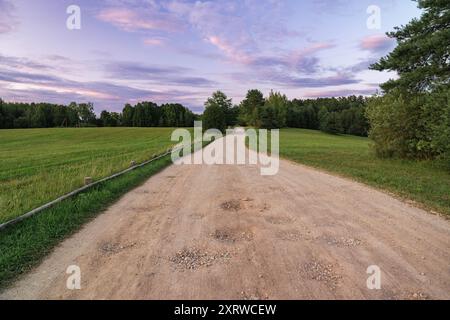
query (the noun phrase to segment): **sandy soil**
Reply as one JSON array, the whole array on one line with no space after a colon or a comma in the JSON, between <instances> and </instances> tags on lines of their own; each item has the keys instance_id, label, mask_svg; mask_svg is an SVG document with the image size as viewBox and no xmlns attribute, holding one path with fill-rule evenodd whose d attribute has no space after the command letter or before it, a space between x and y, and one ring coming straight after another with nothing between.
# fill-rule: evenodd
<instances>
[{"instance_id":1,"label":"sandy soil","mask_svg":"<svg viewBox=\"0 0 450 320\"><path fill-rule=\"evenodd\" d=\"M75 235L62 243L37 268L0 294L3 299L292 299L450 299L450 222L363 185L286 161L281 161L279 174L272 176L261 176L258 165L193 165L171 166L128 194ZM68 290L66 268L75 264L81 268L82 290ZM381 268L381 290L369 290L366 285L367 269L372 264Z\"/></svg>"}]
</instances>

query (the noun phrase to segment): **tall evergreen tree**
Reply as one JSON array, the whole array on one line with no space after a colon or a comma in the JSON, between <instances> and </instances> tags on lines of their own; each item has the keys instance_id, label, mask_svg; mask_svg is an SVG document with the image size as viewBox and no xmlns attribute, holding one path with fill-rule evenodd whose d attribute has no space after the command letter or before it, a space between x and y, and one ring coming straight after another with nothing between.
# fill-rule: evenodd
<instances>
[{"instance_id":1,"label":"tall evergreen tree","mask_svg":"<svg viewBox=\"0 0 450 320\"><path fill-rule=\"evenodd\" d=\"M449 85L450 79L450 1L446 0L418 0L418 7L425 11L419 19L414 19L405 26L395 27L395 31L388 33L388 36L397 40L398 45L387 57L383 57L379 62L371 66L372 69L382 71L396 71L400 77L395 80L392 79L382 85L383 89L388 92L395 88L400 88L415 92L423 92L431 90L436 87L442 85Z\"/></svg>"}]
</instances>

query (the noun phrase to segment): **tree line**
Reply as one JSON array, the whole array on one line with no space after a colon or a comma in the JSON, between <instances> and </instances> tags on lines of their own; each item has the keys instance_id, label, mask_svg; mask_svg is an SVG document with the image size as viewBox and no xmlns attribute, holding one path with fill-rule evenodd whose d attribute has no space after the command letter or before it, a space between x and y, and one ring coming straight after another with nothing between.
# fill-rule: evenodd
<instances>
[{"instance_id":1,"label":"tree line","mask_svg":"<svg viewBox=\"0 0 450 320\"><path fill-rule=\"evenodd\" d=\"M233 106L231 101L222 91L217 91L205 102L205 111L202 118L205 129L214 128L224 131L227 127L237 125L269 129L289 127L321 130L328 133L367 136L369 125L365 114L368 98L358 96L342 97L338 98L300 99L289 100L286 96L278 92L271 92L266 99L262 92L256 89L248 90L244 100L237 106Z\"/></svg>"},{"instance_id":2,"label":"tree line","mask_svg":"<svg viewBox=\"0 0 450 320\"><path fill-rule=\"evenodd\" d=\"M228 127L237 125L250 126L269 129L286 127L316 129L331 133L336 133L360 135L367 135L368 127L367 121L364 115L367 99L362 97L308 99L308 100L295 99L291 101L284 95L273 91L266 99L259 90L248 90L246 98L238 105L233 105L232 100L220 91L215 92L206 102L204 114L200 117L181 104L164 104L160 106L152 102L141 102L133 106L127 103L121 112L111 112L103 110L97 118L92 103L79 104L72 102L68 106L45 103L8 103L0 100L0 129L23 128L80 127L98 126L103 127L191 127L196 119L203 119L205 127L223 130Z\"/></svg>"},{"instance_id":3,"label":"tree line","mask_svg":"<svg viewBox=\"0 0 450 320\"><path fill-rule=\"evenodd\" d=\"M122 114L118 115L122 126L133 127L193 127L196 116L192 111L180 104L172 103L159 106L152 102L143 102L133 106L127 104L123 110ZM111 118L118 117L112 114L108 114L108 112L104 111L103 123L105 126L110 124Z\"/></svg>"},{"instance_id":4,"label":"tree line","mask_svg":"<svg viewBox=\"0 0 450 320\"><path fill-rule=\"evenodd\" d=\"M0 99L0 129L29 128L45 128L67 126L96 125L96 116L93 110L93 105L89 103L78 104L72 103L67 106L47 103L11 103L5 102Z\"/></svg>"},{"instance_id":5,"label":"tree line","mask_svg":"<svg viewBox=\"0 0 450 320\"><path fill-rule=\"evenodd\" d=\"M166 104L159 106L152 102L143 102L139 103L134 106L127 104L121 113L115 112L102 111L98 118L94 111L94 107L92 103L85 103L79 104L72 102L68 106L48 103L11 103L5 102L0 99L0 129L35 128L68 127L114 127L118 126L137 127L192 127L196 116L187 108L179 104Z\"/></svg>"}]
</instances>

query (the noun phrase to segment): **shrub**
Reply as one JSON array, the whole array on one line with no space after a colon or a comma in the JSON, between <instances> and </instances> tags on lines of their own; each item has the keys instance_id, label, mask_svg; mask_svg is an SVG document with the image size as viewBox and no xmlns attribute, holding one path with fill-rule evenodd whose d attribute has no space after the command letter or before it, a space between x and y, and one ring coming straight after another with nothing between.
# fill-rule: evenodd
<instances>
[{"instance_id":1,"label":"shrub","mask_svg":"<svg viewBox=\"0 0 450 320\"><path fill-rule=\"evenodd\" d=\"M449 112L448 89L443 89L433 93L416 94L412 95L398 90L394 90L382 97L374 97L369 101L366 113L371 125L369 135L374 142L375 151L379 156L386 157L397 156L410 158L429 159L449 152Z\"/></svg>"},{"instance_id":2,"label":"shrub","mask_svg":"<svg viewBox=\"0 0 450 320\"><path fill-rule=\"evenodd\" d=\"M205 109L202 120L203 120L203 130L205 131L209 129L217 129L224 133L226 129L227 125L226 124L226 119L224 109L217 105L210 105Z\"/></svg>"},{"instance_id":3,"label":"shrub","mask_svg":"<svg viewBox=\"0 0 450 320\"><path fill-rule=\"evenodd\" d=\"M438 90L432 95L430 95L429 101L430 109L434 110L435 116L432 122L429 123L432 129L432 140L437 151L440 155L440 157L448 161L450 167L450 87L446 88L442 88Z\"/></svg>"}]
</instances>

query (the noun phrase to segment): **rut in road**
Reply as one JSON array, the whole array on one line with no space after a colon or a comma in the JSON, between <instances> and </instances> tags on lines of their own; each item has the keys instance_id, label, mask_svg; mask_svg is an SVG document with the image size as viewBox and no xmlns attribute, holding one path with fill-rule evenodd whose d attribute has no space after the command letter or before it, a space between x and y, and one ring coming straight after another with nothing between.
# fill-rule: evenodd
<instances>
[{"instance_id":1,"label":"rut in road","mask_svg":"<svg viewBox=\"0 0 450 320\"><path fill-rule=\"evenodd\" d=\"M171 166L125 196L79 232L62 243L38 267L0 294L0 298L89 299L403 299L450 299L450 223L446 220L409 205L364 185L286 161L281 160L279 173L274 176L260 176L260 167L253 165L191 165ZM81 269L82 289L73 291L66 288L68 265L78 265ZM366 268L376 264L381 270L381 290L368 290Z\"/></svg>"}]
</instances>

